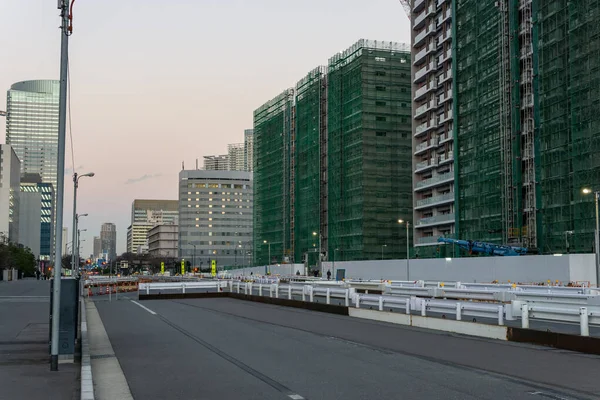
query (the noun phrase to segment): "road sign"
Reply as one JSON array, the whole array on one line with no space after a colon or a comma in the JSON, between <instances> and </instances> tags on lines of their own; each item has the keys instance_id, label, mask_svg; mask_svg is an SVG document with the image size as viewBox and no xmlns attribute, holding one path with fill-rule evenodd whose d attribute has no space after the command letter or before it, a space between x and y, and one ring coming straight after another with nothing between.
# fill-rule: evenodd
<instances>
[{"instance_id":1,"label":"road sign","mask_svg":"<svg viewBox=\"0 0 600 400\"><path fill-rule=\"evenodd\" d=\"M161 274L164 274L165 270L165 263L163 262L161 262Z\"/></svg>"},{"instance_id":2,"label":"road sign","mask_svg":"<svg viewBox=\"0 0 600 400\"><path fill-rule=\"evenodd\" d=\"M216 260L211 260L211 274L213 277L216 276L217 272L217 264Z\"/></svg>"},{"instance_id":3,"label":"road sign","mask_svg":"<svg viewBox=\"0 0 600 400\"><path fill-rule=\"evenodd\" d=\"M182 260L181 263L181 275L185 275L185 260Z\"/></svg>"}]
</instances>

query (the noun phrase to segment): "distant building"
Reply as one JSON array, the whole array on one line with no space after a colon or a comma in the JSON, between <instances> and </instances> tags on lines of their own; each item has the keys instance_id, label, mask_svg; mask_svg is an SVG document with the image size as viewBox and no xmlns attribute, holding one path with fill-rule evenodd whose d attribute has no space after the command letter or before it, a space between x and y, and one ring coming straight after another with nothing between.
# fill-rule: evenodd
<instances>
[{"instance_id":1,"label":"distant building","mask_svg":"<svg viewBox=\"0 0 600 400\"><path fill-rule=\"evenodd\" d=\"M246 129L244 132L244 170L246 171L253 172L254 168L253 169L254 146L254 129Z\"/></svg>"},{"instance_id":2,"label":"distant building","mask_svg":"<svg viewBox=\"0 0 600 400\"><path fill-rule=\"evenodd\" d=\"M156 225L148 231L148 251L151 256L155 257L178 258L178 235L179 229L178 225L172 224L165 224L161 225Z\"/></svg>"},{"instance_id":3,"label":"distant building","mask_svg":"<svg viewBox=\"0 0 600 400\"><path fill-rule=\"evenodd\" d=\"M133 201L132 206L131 223L127 231L127 252L133 253L138 252L140 246L147 246L147 231L156 225L165 224L176 224L178 220L178 200L144 200L138 199Z\"/></svg>"},{"instance_id":4,"label":"distant building","mask_svg":"<svg viewBox=\"0 0 600 400\"><path fill-rule=\"evenodd\" d=\"M30 249L37 259L40 259L41 222L41 216L42 194L34 189L34 191L22 190L20 194L19 236L19 243ZM22 185L20 189L24 189Z\"/></svg>"},{"instance_id":5,"label":"distant building","mask_svg":"<svg viewBox=\"0 0 600 400\"><path fill-rule=\"evenodd\" d=\"M102 242L100 236L94 236L93 241L93 258L101 258L102 252Z\"/></svg>"},{"instance_id":6,"label":"distant building","mask_svg":"<svg viewBox=\"0 0 600 400\"><path fill-rule=\"evenodd\" d=\"M19 243L19 209L20 187L20 170L21 168L19 159L13 148L9 145L5 144L0 144L0 240L4 242L8 240L14 243Z\"/></svg>"},{"instance_id":7,"label":"distant building","mask_svg":"<svg viewBox=\"0 0 600 400\"><path fill-rule=\"evenodd\" d=\"M215 170L224 171L229 170L229 159L228 155L213 155L209 156L204 156L204 170Z\"/></svg>"},{"instance_id":8,"label":"distant building","mask_svg":"<svg viewBox=\"0 0 600 400\"><path fill-rule=\"evenodd\" d=\"M219 267L225 266L248 265L251 260L249 253L252 247L253 178L251 173L243 171L182 170L179 175L179 257L190 261L195 268L209 265L211 260L216 260Z\"/></svg>"},{"instance_id":9,"label":"distant building","mask_svg":"<svg viewBox=\"0 0 600 400\"><path fill-rule=\"evenodd\" d=\"M54 190L52 184L42 182L39 174L28 173L22 175L20 187L21 197L30 193L39 193L40 207L40 218L38 222L41 228L35 230L40 234L39 243L39 249L37 250L40 260L50 261L54 253L54 245L55 241L54 234L54 212L55 208L54 203ZM66 248L68 241L63 240L63 249L67 251L62 255L71 253ZM20 214L23 215L29 211L23 209ZM64 228L63 229L63 239L64 239ZM31 235L31 231L26 234ZM36 205L33 209L37 209ZM30 242L32 240L26 239Z\"/></svg>"},{"instance_id":10,"label":"distant building","mask_svg":"<svg viewBox=\"0 0 600 400\"><path fill-rule=\"evenodd\" d=\"M104 223L101 227L100 239L101 241L101 253L107 254L108 260L114 260L116 257L116 225L112 223Z\"/></svg>"},{"instance_id":11,"label":"distant building","mask_svg":"<svg viewBox=\"0 0 600 400\"><path fill-rule=\"evenodd\" d=\"M244 143L236 143L234 144L228 144L228 159L229 163L228 170L235 171L242 171L246 170L245 162L245 158Z\"/></svg>"}]
</instances>

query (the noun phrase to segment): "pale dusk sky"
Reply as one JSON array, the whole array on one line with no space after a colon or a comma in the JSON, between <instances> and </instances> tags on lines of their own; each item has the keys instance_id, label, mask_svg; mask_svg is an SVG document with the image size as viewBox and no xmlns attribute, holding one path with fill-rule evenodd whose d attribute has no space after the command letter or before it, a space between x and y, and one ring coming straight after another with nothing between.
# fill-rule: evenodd
<instances>
[{"instance_id":1,"label":"pale dusk sky","mask_svg":"<svg viewBox=\"0 0 600 400\"><path fill-rule=\"evenodd\" d=\"M82 256L91 254L93 239L104 221L117 224L117 254L124 251L132 201L137 198L177 199L178 174L183 160L187 168L195 168L195 159L205 155L225 153L227 143L243 142L243 129L252 128L252 113L259 106L295 83L315 67L326 64L329 57L362 38L410 43L409 22L398 0L77 0L74 5L73 19L74 31L70 39L71 103L75 166L78 173L95 172L96 177L80 179L78 211L90 215L81 221L82 237ZM56 0L0 0L0 111L6 108L6 92L14 82L26 80L59 78L60 24ZM72 178L66 176L64 226L71 227L72 199ZM65 167L71 174L72 160L68 142Z\"/></svg>"}]
</instances>

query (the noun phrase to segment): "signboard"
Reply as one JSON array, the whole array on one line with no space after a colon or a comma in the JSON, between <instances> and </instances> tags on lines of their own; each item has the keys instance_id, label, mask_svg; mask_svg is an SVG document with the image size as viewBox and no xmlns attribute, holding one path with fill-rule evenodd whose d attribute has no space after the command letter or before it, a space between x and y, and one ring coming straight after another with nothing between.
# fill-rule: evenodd
<instances>
[{"instance_id":1,"label":"signboard","mask_svg":"<svg viewBox=\"0 0 600 400\"><path fill-rule=\"evenodd\" d=\"M217 264L216 260L211 260L211 274L213 277L216 276L217 272Z\"/></svg>"},{"instance_id":2,"label":"signboard","mask_svg":"<svg viewBox=\"0 0 600 400\"><path fill-rule=\"evenodd\" d=\"M185 260L182 260L181 263L181 275L185 275Z\"/></svg>"},{"instance_id":3,"label":"signboard","mask_svg":"<svg viewBox=\"0 0 600 400\"><path fill-rule=\"evenodd\" d=\"M163 262L161 262L161 274L164 274L165 270L165 263Z\"/></svg>"}]
</instances>

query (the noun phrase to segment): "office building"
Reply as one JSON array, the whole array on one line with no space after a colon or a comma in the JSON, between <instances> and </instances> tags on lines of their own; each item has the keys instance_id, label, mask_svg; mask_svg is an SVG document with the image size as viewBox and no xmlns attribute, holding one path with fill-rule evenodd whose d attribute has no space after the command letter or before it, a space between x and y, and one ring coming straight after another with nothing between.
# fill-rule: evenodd
<instances>
[{"instance_id":1,"label":"office building","mask_svg":"<svg viewBox=\"0 0 600 400\"><path fill-rule=\"evenodd\" d=\"M211 170L226 171L230 169L229 159L228 155L214 155L210 156L204 156L204 170Z\"/></svg>"},{"instance_id":2,"label":"office building","mask_svg":"<svg viewBox=\"0 0 600 400\"><path fill-rule=\"evenodd\" d=\"M93 255L92 253L93 258L103 258L102 241L100 236L94 236L93 239Z\"/></svg>"},{"instance_id":3,"label":"office building","mask_svg":"<svg viewBox=\"0 0 600 400\"><path fill-rule=\"evenodd\" d=\"M67 227L63 227L62 232L62 247L63 245L62 254L64 255L69 254L68 246L69 244L69 240L68 229Z\"/></svg>"},{"instance_id":4,"label":"office building","mask_svg":"<svg viewBox=\"0 0 600 400\"><path fill-rule=\"evenodd\" d=\"M249 264L251 259L252 239L253 183L252 173L242 171L182 170L179 175L179 257L191 262L192 267L204 268L210 265L211 260L216 260L219 267L230 266L240 266Z\"/></svg>"},{"instance_id":5,"label":"office building","mask_svg":"<svg viewBox=\"0 0 600 400\"><path fill-rule=\"evenodd\" d=\"M31 207L32 212L37 212L38 206L31 206L33 197L40 200L40 217L38 221L40 228L35 230L40 234L40 238L34 242L39 243L39 248L34 252L39 255L40 260L51 261L54 253L54 212L55 208L54 203L54 192L52 184L41 182L41 177L37 174L25 174L21 177L20 192L21 196L26 196L33 193L39 194L39 197L35 196L30 196L27 208L20 213L22 217L27 211ZM26 235L30 236L33 234L30 230ZM28 242L32 243L32 239L28 239ZM63 248L68 242L63 243Z\"/></svg>"},{"instance_id":6,"label":"office building","mask_svg":"<svg viewBox=\"0 0 600 400\"><path fill-rule=\"evenodd\" d=\"M15 243L19 243L19 216L20 212L19 208L20 190L20 161L12 146L5 144L0 144L0 233L2 243L8 241Z\"/></svg>"},{"instance_id":7,"label":"office building","mask_svg":"<svg viewBox=\"0 0 600 400\"><path fill-rule=\"evenodd\" d=\"M246 171L245 160L245 152L244 143L237 143L235 144L228 144L228 161L229 163L228 170L235 171Z\"/></svg>"},{"instance_id":8,"label":"office building","mask_svg":"<svg viewBox=\"0 0 600 400\"><path fill-rule=\"evenodd\" d=\"M316 68L298 82L295 88L287 90L254 112L254 159L255 191L254 246L256 264L305 261L310 265L317 265L320 252L324 260L357 260L406 257L406 237L398 219L408 220L412 213L411 162L411 74L409 46L396 43L361 40L348 49L333 56L326 67Z\"/></svg>"},{"instance_id":9,"label":"office building","mask_svg":"<svg viewBox=\"0 0 600 400\"><path fill-rule=\"evenodd\" d=\"M246 171L253 172L254 143L254 129L246 129L244 132L244 170Z\"/></svg>"},{"instance_id":10,"label":"office building","mask_svg":"<svg viewBox=\"0 0 600 400\"><path fill-rule=\"evenodd\" d=\"M178 220L178 200L146 200L138 199L133 201L131 215L131 222L127 232L127 252L136 253L147 248L147 231L156 225L163 224L176 224Z\"/></svg>"},{"instance_id":11,"label":"office building","mask_svg":"<svg viewBox=\"0 0 600 400\"><path fill-rule=\"evenodd\" d=\"M25 247L29 248L35 256L36 260L40 260L41 218L42 193L35 191L22 190L24 186L21 186L20 198L19 233L19 243Z\"/></svg>"},{"instance_id":12,"label":"office building","mask_svg":"<svg viewBox=\"0 0 600 400\"><path fill-rule=\"evenodd\" d=\"M475 0L445 1L413 1L413 96L415 100L414 152L415 172L415 244L421 255L442 255L448 246L431 246L439 235L454 235L458 238L524 246L542 253L589 252L594 248L594 216L593 195L583 195L582 188L598 189L600 170L597 153L600 148L600 115L597 111L600 100L600 51L598 47L600 3L551 0L540 2L528 0L490 2L485 4Z\"/></svg>"},{"instance_id":13,"label":"office building","mask_svg":"<svg viewBox=\"0 0 600 400\"><path fill-rule=\"evenodd\" d=\"M162 225L156 225L148 231L148 253L153 257L158 257L166 259L174 258L178 258L178 253L179 229L178 225L172 224L164 224Z\"/></svg>"},{"instance_id":14,"label":"office building","mask_svg":"<svg viewBox=\"0 0 600 400\"><path fill-rule=\"evenodd\" d=\"M116 235L117 237L116 229L116 225L112 223L103 223L101 227L100 237L101 245L101 253L108 255L107 256L107 260L112 260L116 259Z\"/></svg>"}]
</instances>

